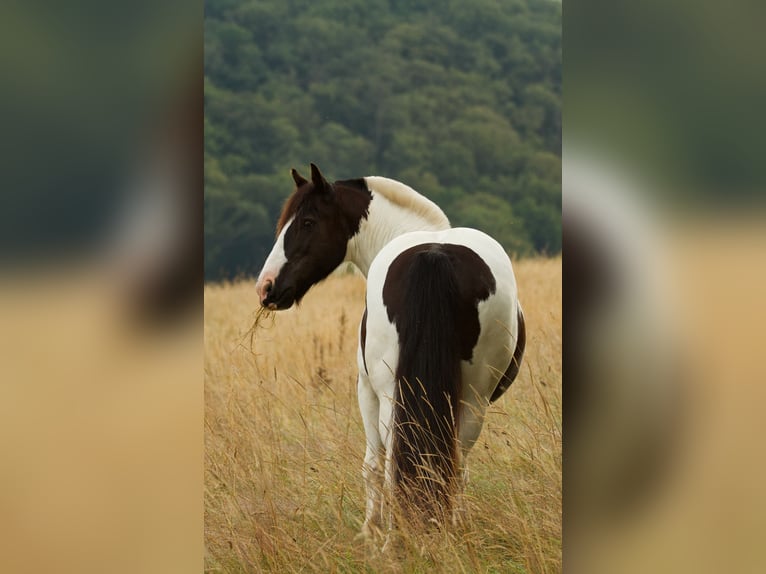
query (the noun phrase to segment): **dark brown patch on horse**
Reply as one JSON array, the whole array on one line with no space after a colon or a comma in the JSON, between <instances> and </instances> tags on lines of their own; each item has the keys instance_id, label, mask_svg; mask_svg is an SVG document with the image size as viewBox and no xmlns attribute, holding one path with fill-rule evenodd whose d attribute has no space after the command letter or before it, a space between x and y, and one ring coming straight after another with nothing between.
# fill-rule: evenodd
<instances>
[{"instance_id":1,"label":"dark brown patch on horse","mask_svg":"<svg viewBox=\"0 0 766 574\"><path fill-rule=\"evenodd\" d=\"M525 319L520 306L517 311L518 323L518 328L516 345L514 353L510 363L500 380L491 397L489 402L492 403L505 393L515 379L518 374L525 348L526 338Z\"/></svg>"},{"instance_id":2,"label":"dark brown patch on horse","mask_svg":"<svg viewBox=\"0 0 766 574\"><path fill-rule=\"evenodd\" d=\"M361 322L360 333L360 344L361 348L364 367L367 374L368 372L366 362L366 358L365 351L366 345L367 323L367 306L365 308Z\"/></svg>"},{"instance_id":3,"label":"dark brown patch on horse","mask_svg":"<svg viewBox=\"0 0 766 574\"><path fill-rule=\"evenodd\" d=\"M457 335L459 339L460 359L471 362L473 355L473 351L480 334L480 326L478 314L478 303L496 292L495 278L486 263L471 249L462 245L450 244L425 243L407 249L396 257L389 268L383 290L383 300L386 307L389 320L396 325L402 308L404 295L407 287L405 277L416 255L424 251L435 250L443 252L448 258L456 270L461 270L456 275L457 286L460 297L455 312L457 320Z\"/></svg>"},{"instance_id":4,"label":"dark brown patch on horse","mask_svg":"<svg viewBox=\"0 0 766 574\"><path fill-rule=\"evenodd\" d=\"M291 173L297 187L285 202L277 223L275 236L278 236L288 221L295 216L303 205L311 202L311 195L317 191L331 194L341 210L346 228L350 232L349 239L358 232L361 221L367 217L372 196L364 178L360 178L345 180L338 180L331 184L325 181L318 186L307 180L292 168Z\"/></svg>"}]
</instances>

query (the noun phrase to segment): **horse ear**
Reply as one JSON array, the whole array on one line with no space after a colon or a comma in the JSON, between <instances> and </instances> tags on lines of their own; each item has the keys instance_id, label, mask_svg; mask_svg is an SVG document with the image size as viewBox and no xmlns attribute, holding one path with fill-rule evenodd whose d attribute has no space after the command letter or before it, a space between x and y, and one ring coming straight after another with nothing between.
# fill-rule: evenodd
<instances>
[{"instance_id":1,"label":"horse ear","mask_svg":"<svg viewBox=\"0 0 766 574\"><path fill-rule=\"evenodd\" d=\"M291 171L291 175L297 187L300 187L308 182L296 169L292 168Z\"/></svg>"},{"instance_id":2,"label":"horse ear","mask_svg":"<svg viewBox=\"0 0 766 574\"><path fill-rule=\"evenodd\" d=\"M311 174L312 182L316 191L330 191L331 187L324 177L321 173L318 167L313 163L311 163Z\"/></svg>"}]
</instances>

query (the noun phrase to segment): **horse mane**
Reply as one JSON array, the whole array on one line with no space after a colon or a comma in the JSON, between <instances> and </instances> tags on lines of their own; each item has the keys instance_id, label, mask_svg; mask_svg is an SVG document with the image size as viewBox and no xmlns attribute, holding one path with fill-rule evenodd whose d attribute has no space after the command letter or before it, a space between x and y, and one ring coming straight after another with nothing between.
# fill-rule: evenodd
<instances>
[{"instance_id":1,"label":"horse mane","mask_svg":"<svg viewBox=\"0 0 766 574\"><path fill-rule=\"evenodd\" d=\"M392 203L412 212L423 218L438 229L450 229L450 223L446 215L436 204L407 185L401 182L381 176L368 176L363 179L368 190L384 197ZM293 193L285 200L276 228L276 236L278 236L282 229L295 214L307 195L313 188L309 185L304 185L295 189ZM358 180L344 180L333 183L347 185Z\"/></svg>"},{"instance_id":2,"label":"horse mane","mask_svg":"<svg viewBox=\"0 0 766 574\"><path fill-rule=\"evenodd\" d=\"M446 229L450 227L450 222L442 210L433 202L404 183L391 179L379 176L369 176L364 178L367 183L367 187L374 193L380 194L391 202L422 217L439 229Z\"/></svg>"}]
</instances>

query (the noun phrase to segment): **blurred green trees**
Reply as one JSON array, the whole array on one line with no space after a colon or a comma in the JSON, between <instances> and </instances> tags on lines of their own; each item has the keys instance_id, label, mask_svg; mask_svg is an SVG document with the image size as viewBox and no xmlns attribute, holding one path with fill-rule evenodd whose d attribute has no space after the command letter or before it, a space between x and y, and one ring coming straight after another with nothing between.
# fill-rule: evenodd
<instances>
[{"instance_id":1,"label":"blurred green trees","mask_svg":"<svg viewBox=\"0 0 766 574\"><path fill-rule=\"evenodd\" d=\"M561 4L553 0L407 1L387 0L207 0L205 19L205 277L210 280L257 272L273 242L273 229L285 197L293 190L290 166L306 172L309 161L317 163L331 180L382 174L403 181L440 204L454 225L474 226L489 233L516 255L561 251Z\"/></svg>"}]
</instances>

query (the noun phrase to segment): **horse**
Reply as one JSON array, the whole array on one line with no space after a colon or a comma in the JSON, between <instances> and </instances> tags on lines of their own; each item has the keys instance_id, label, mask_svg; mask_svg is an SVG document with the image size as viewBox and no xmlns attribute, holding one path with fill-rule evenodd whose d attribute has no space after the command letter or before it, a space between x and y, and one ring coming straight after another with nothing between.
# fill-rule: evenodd
<instances>
[{"instance_id":1,"label":"horse","mask_svg":"<svg viewBox=\"0 0 766 574\"><path fill-rule=\"evenodd\" d=\"M409 507L408 517L441 523L458 511L454 503L467 481L466 457L480 435L487 407L505 393L518 374L526 343L525 323L510 258L497 240L476 229L452 228L447 217L437 205L402 182L378 176L328 182L313 162L309 181L294 169L290 171L296 187L286 201L276 226L276 241L257 279L256 290L262 307L279 311L299 302L308 290L344 262L352 262L367 277L366 306L359 327L357 392L367 442L362 472L366 487L366 509L361 535L368 540L393 529L396 520L392 500Z\"/></svg>"}]
</instances>

